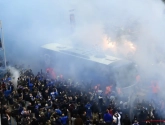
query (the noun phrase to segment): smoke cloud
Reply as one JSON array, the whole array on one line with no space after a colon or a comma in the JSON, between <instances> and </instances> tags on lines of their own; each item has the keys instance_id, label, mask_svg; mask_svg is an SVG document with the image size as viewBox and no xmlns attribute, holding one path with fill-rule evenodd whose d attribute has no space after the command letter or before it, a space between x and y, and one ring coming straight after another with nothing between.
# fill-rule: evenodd
<instances>
[{"instance_id":1,"label":"smoke cloud","mask_svg":"<svg viewBox=\"0 0 165 125\"><path fill-rule=\"evenodd\" d=\"M19 70L18 70L15 68L10 66L6 68L10 69L9 70L11 74L11 80L14 85L15 88L17 88L17 83L19 76L20 78L20 74Z\"/></svg>"},{"instance_id":2,"label":"smoke cloud","mask_svg":"<svg viewBox=\"0 0 165 125\"><path fill-rule=\"evenodd\" d=\"M147 83L152 79L158 79L163 87L164 78L162 74L164 74L165 63L164 53L165 55L165 46L164 41L165 37L164 33L165 25L165 4L160 0L106 0L102 1L98 0L89 0L91 1L83 0L78 1L76 0L67 1L49 0L50 1L42 0L35 0L22 1L18 0L12 1L5 0L7 1L0 1L1 11L0 15L3 25L7 59L20 63L31 64L31 67L41 67L40 60L41 54L39 51L40 46L52 42L58 42L62 44L66 44L78 47L86 48L87 50L99 47L99 50L103 51L104 53L118 57L124 60L126 59L135 63L142 80ZM69 17L71 9L74 9L75 23L74 31L71 31L71 27ZM128 71L123 69L123 72L128 73ZM73 74L71 70L69 74ZM64 58L63 61L67 61ZM73 73L75 75L74 70Z\"/></svg>"}]
</instances>

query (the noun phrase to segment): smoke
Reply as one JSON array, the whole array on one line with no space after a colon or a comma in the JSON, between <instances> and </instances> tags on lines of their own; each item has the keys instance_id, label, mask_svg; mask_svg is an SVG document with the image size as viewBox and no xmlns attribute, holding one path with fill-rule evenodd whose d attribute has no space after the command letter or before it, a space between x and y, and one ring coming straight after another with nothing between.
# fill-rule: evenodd
<instances>
[{"instance_id":1,"label":"smoke","mask_svg":"<svg viewBox=\"0 0 165 125\"><path fill-rule=\"evenodd\" d=\"M78 0L63 1L51 0L47 1L43 0L34 0L22 1L18 0L12 1L5 0L7 1L0 1L0 5L1 11L0 15L3 25L5 42L7 59L19 63L30 64L32 68L38 68L43 67L40 61L42 56L39 50L40 46L53 42L57 42L70 45L76 48L84 48L87 50L95 50L97 48L107 54L119 57L124 60L128 60L135 63L142 80L147 83L149 83L151 79L155 79L159 80L161 85L165 80L163 76L165 70L164 65L165 60L164 56L165 52L165 46L164 41L165 37L164 33L165 25L165 4L160 0L106 0L102 1L98 0L89 0L91 1L84 0L76 1ZM125 74L132 74L136 71L128 72L129 68L122 69L122 72L120 81L128 82L130 78L128 77L126 81ZM75 22L74 31L71 32L70 17L70 10L74 8ZM69 74L75 76L75 70L71 67ZM79 68L84 72L94 65L88 63L88 69ZM69 62L67 58L63 58L61 62ZM67 67L61 67L60 71L65 69ZM77 63L83 65L80 61L76 60ZM123 65L116 64L118 68ZM143 84L143 87L148 86L147 84ZM120 77L116 76L114 77L117 79ZM74 68L74 65L70 66Z\"/></svg>"},{"instance_id":2,"label":"smoke","mask_svg":"<svg viewBox=\"0 0 165 125\"><path fill-rule=\"evenodd\" d=\"M14 67L9 66L6 68L8 68L11 74L11 79L13 80L11 80L14 85L14 88L17 88L17 83L19 76L20 78L20 74L19 70L18 70Z\"/></svg>"}]
</instances>

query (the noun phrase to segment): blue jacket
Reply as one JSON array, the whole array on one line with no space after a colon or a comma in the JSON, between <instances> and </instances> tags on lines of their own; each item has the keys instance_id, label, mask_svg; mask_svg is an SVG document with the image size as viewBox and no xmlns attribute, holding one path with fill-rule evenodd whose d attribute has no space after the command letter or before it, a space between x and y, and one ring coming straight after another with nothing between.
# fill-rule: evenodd
<instances>
[{"instance_id":1,"label":"blue jacket","mask_svg":"<svg viewBox=\"0 0 165 125\"><path fill-rule=\"evenodd\" d=\"M85 105L86 111L86 115L87 117L91 117L92 115L91 105L92 106L91 104L87 104Z\"/></svg>"},{"instance_id":2,"label":"blue jacket","mask_svg":"<svg viewBox=\"0 0 165 125\"><path fill-rule=\"evenodd\" d=\"M10 81L12 79L9 77L8 76L7 81Z\"/></svg>"},{"instance_id":3,"label":"blue jacket","mask_svg":"<svg viewBox=\"0 0 165 125\"><path fill-rule=\"evenodd\" d=\"M87 110L90 110L92 105L90 104L86 104L85 107Z\"/></svg>"},{"instance_id":4,"label":"blue jacket","mask_svg":"<svg viewBox=\"0 0 165 125\"><path fill-rule=\"evenodd\" d=\"M68 116L67 118L67 116L63 116L62 118L61 116L61 123L64 125L68 124L67 123Z\"/></svg>"},{"instance_id":5,"label":"blue jacket","mask_svg":"<svg viewBox=\"0 0 165 125\"><path fill-rule=\"evenodd\" d=\"M55 112L59 115L63 114L62 113L60 109L55 109Z\"/></svg>"},{"instance_id":6,"label":"blue jacket","mask_svg":"<svg viewBox=\"0 0 165 125\"><path fill-rule=\"evenodd\" d=\"M106 113L104 115L104 121L107 122L112 122L113 119L111 115L112 114Z\"/></svg>"},{"instance_id":7,"label":"blue jacket","mask_svg":"<svg viewBox=\"0 0 165 125\"><path fill-rule=\"evenodd\" d=\"M50 95L52 97L54 97L58 95L58 92L56 90L55 92L51 92Z\"/></svg>"},{"instance_id":8,"label":"blue jacket","mask_svg":"<svg viewBox=\"0 0 165 125\"><path fill-rule=\"evenodd\" d=\"M29 83L29 89L32 90L33 86L33 84L31 83Z\"/></svg>"},{"instance_id":9,"label":"blue jacket","mask_svg":"<svg viewBox=\"0 0 165 125\"><path fill-rule=\"evenodd\" d=\"M20 114L23 110L23 107L21 105L19 108L19 112Z\"/></svg>"},{"instance_id":10,"label":"blue jacket","mask_svg":"<svg viewBox=\"0 0 165 125\"><path fill-rule=\"evenodd\" d=\"M11 87L10 86L10 90L6 90L4 93L4 94L6 97L10 95L12 90L11 91Z\"/></svg>"},{"instance_id":11,"label":"blue jacket","mask_svg":"<svg viewBox=\"0 0 165 125\"><path fill-rule=\"evenodd\" d=\"M51 114L52 113L48 112L47 112L46 116L47 114L47 119L50 120Z\"/></svg>"},{"instance_id":12,"label":"blue jacket","mask_svg":"<svg viewBox=\"0 0 165 125\"><path fill-rule=\"evenodd\" d=\"M49 86L53 86L53 82L51 81L46 85Z\"/></svg>"}]
</instances>

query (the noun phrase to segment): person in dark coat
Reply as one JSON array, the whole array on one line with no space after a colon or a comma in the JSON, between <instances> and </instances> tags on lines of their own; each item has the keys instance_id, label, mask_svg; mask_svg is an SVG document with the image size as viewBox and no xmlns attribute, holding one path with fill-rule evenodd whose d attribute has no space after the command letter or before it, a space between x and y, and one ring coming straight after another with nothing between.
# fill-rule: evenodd
<instances>
[{"instance_id":1,"label":"person in dark coat","mask_svg":"<svg viewBox=\"0 0 165 125\"><path fill-rule=\"evenodd\" d=\"M123 120L123 125L131 125L131 122L127 115L125 115L125 118Z\"/></svg>"},{"instance_id":2,"label":"person in dark coat","mask_svg":"<svg viewBox=\"0 0 165 125\"><path fill-rule=\"evenodd\" d=\"M38 125L38 122L36 118L34 117L32 120L31 125Z\"/></svg>"},{"instance_id":3,"label":"person in dark coat","mask_svg":"<svg viewBox=\"0 0 165 125\"><path fill-rule=\"evenodd\" d=\"M77 117L74 122L74 125L83 125L83 121L78 114Z\"/></svg>"}]
</instances>

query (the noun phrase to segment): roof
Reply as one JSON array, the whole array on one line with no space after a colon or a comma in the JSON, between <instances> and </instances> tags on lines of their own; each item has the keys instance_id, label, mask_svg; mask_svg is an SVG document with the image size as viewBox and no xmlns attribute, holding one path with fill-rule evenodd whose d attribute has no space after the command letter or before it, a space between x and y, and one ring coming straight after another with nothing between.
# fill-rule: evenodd
<instances>
[{"instance_id":1,"label":"roof","mask_svg":"<svg viewBox=\"0 0 165 125\"><path fill-rule=\"evenodd\" d=\"M57 43L48 43L50 44L46 44L40 47L42 47L42 48L50 50L61 53L66 54L72 56L73 56L84 59L99 63L103 64L108 65L114 62L121 60L120 58L115 57L104 54L103 54L100 52L92 50L87 50L84 48L77 48L67 45L65 45Z\"/></svg>"}]
</instances>

